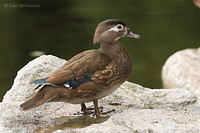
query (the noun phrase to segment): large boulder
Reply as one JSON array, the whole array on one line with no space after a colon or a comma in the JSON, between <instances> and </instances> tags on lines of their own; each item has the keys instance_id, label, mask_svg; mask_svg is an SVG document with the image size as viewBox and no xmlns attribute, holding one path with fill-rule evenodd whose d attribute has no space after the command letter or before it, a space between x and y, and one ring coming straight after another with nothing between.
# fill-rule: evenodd
<instances>
[{"instance_id":1,"label":"large boulder","mask_svg":"<svg viewBox=\"0 0 200 133\"><path fill-rule=\"evenodd\" d=\"M38 78L44 78L48 76L66 62L66 61L50 55L48 56L42 56L30 62L18 72L11 89L6 94L3 100L0 104L0 133L23 133L44 132L65 133L78 132L99 133L103 132L110 133L138 132L136 133L151 132L200 132L200 113L199 96L192 93L184 89L151 89L143 87L139 85L128 82L126 82L113 93L106 97L99 100L99 104L104 107L102 111L108 111L114 109L116 110L110 113L106 116L101 118L95 118L90 115L83 115L79 113L80 109L80 105L75 105L61 102L57 103L49 103L42 105L37 108L25 111L24 111L18 106L25 101L35 93L34 89L35 85L30 85L29 82ZM91 106L92 104L88 102L87 106Z\"/></svg>"},{"instance_id":2,"label":"large boulder","mask_svg":"<svg viewBox=\"0 0 200 133\"><path fill-rule=\"evenodd\" d=\"M198 7L199 9L200 7L200 0L193 0L194 5Z\"/></svg>"},{"instance_id":3,"label":"large boulder","mask_svg":"<svg viewBox=\"0 0 200 133\"><path fill-rule=\"evenodd\" d=\"M162 69L162 79L164 88L184 88L192 92L200 94L200 48L196 48L198 49L187 49L179 51L174 54L168 58L164 65Z\"/></svg>"}]
</instances>

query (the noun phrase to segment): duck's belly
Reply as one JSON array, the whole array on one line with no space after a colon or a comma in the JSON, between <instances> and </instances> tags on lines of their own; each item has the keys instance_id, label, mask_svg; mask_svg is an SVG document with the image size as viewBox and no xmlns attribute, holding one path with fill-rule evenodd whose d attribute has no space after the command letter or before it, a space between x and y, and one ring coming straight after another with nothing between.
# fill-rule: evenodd
<instances>
[{"instance_id":1,"label":"duck's belly","mask_svg":"<svg viewBox=\"0 0 200 133\"><path fill-rule=\"evenodd\" d=\"M110 94L116 90L122 83L117 83L114 85L111 86L113 87L107 88L105 89L100 87L96 90L99 90L94 92L95 93L88 93L86 90L85 93L83 91L81 95L75 95L71 94L74 95L69 99L67 99L64 101L70 103L75 104L79 104L83 103L92 102L93 100L97 100L102 98ZM78 90L77 91L78 93Z\"/></svg>"}]
</instances>

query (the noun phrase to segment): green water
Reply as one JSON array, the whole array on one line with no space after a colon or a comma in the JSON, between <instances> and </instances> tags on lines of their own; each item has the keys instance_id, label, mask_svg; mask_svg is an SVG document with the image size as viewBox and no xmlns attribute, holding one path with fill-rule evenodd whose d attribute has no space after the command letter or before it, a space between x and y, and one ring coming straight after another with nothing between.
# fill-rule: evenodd
<instances>
[{"instance_id":1,"label":"green water","mask_svg":"<svg viewBox=\"0 0 200 133\"><path fill-rule=\"evenodd\" d=\"M127 38L120 39L120 41L131 55L133 62L133 72L129 79L129 81L140 84L147 87L154 88L161 88L162 86L160 75L161 69L166 59L175 52L187 48L194 48L199 47L200 41L200 9L194 6L191 0L115 0L103 0L99 1L89 0L76 0L70 1L56 0L31 0L27 1L17 0L1 0L0 3L0 84L0 100L1 100L6 91L10 89L17 72L21 68L31 60L35 58L30 56L31 51L43 51L47 54L55 55L61 58L69 59L76 54L87 49L98 48L98 45L93 45L93 35L96 25L103 20L110 18L118 18L125 21L132 31L141 35L142 39L138 40ZM34 4L36 7L25 7L29 4Z\"/></svg>"}]
</instances>

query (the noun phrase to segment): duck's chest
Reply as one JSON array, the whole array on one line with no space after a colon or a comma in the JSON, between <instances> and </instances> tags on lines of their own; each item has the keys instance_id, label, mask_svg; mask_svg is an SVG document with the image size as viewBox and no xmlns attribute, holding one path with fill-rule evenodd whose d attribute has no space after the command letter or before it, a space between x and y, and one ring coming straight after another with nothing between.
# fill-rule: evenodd
<instances>
[{"instance_id":1,"label":"duck's chest","mask_svg":"<svg viewBox=\"0 0 200 133\"><path fill-rule=\"evenodd\" d=\"M116 74L120 76L121 74L125 80L126 79L127 79L131 72L132 67L132 63L131 58L128 53L120 43L116 43L114 44L102 44L100 50L99 48L100 52L101 52L110 58L111 58L111 59L113 63L107 66L109 68L113 70Z\"/></svg>"},{"instance_id":2,"label":"duck's chest","mask_svg":"<svg viewBox=\"0 0 200 133\"><path fill-rule=\"evenodd\" d=\"M126 50L122 47L122 48L118 50L120 51L117 51L114 57L116 58L112 59L115 61L116 65L116 66L120 72L121 73L127 76L127 78L130 74L132 69L132 62L131 58Z\"/></svg>"}]
</instances>

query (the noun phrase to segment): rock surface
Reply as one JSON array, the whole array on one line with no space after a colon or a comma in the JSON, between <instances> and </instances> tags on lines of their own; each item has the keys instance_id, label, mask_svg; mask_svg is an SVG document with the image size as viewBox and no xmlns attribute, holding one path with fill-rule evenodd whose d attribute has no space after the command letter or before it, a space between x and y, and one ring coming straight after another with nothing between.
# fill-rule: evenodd
<instances>
[{"instance_id":1,"label":"rock surface","mask_svg":"<svg viewBox=\"0 0 200 133\"><path fill-rule=\"evenodd\" d=\"M93 116L83 115L79 113L80 109L80 105L74 105L62 102L56 103L48 103L32 110L24 111L19 108L19 105L35 93L34 89L35 85L30 85L29 82L38 78L44 78L46 77L62 65L66 61L53 56L42 56L30 62L18 72L11 89L6 94L3 100L0 104L0 133L24 133L43 132L66 133L76 132L78 133L82 132L91 133L99 133L103 132L108 133L114 133L118 132L121 133L132 132L136 133L151 132L178 132L182 133L187 132L193 132L195 133L200 132L200 112L199 95L196 95L184 89L151 89L143 87L139 85L128 82L126 82L112 94L98 101L100 105L104 107L104 111L115 109L115 111L111 113L106 117L98 118L94 118ZM93 104L89 103L86 105L90 106Z\"/></svg>"},{"instance_id":2,"label":"rock surface","mask_svg":"<svg viewBox=\"0 0 200 133\"><path fill-rule=\"evenodd\" d=\"M200 0L193 0L194 5L198 7L199 9L200 7Z\"/></svg>"},{"instance_id":3,"label":"rock surface","mask_svg":"<svg viewBox=\"0 0 200 133\"><path fill-rule=\"evenodd\" d=\"M192 92L200 94L200 48L196 48L198 49L187 49L180 51L177 52L168 58L164 65L162 69L162 79L164 88L183 88L187 89Z\"/></svg>"}]
</instances>

